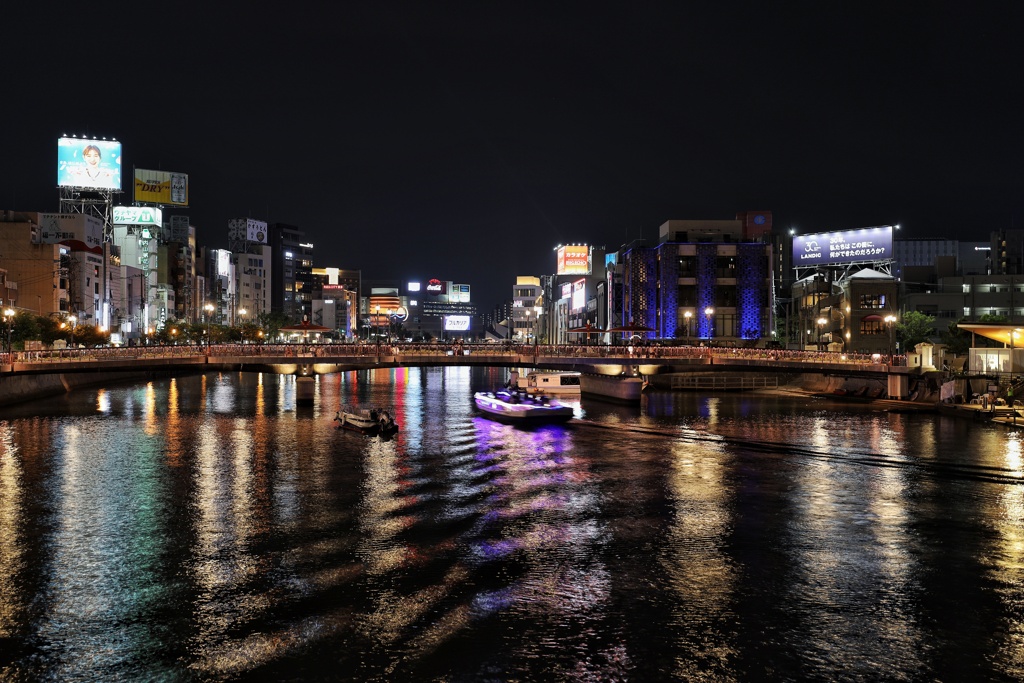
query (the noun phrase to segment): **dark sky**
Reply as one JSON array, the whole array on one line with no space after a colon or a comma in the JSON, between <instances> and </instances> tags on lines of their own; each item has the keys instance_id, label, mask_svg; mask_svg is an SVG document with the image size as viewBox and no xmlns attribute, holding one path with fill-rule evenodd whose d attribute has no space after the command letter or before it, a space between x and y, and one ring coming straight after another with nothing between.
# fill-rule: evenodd
<instances>
[{"instance_id":1,"label":"dark sky","mask_svg":"<svg viewBox=\"0 0 1024 683\"><path fill-rule=\"evenodd\" d=\"M0 172L0 208L56 211L56 139L64 133L116 137L123 142L126 179L132 166L189 173L192 217L201 244L226 248L226 221L244 216L299 225L316 247L315 265L362 269L365 278L440 279L469 283L481 312L510 295L515 275L551 272L558 243L587 242L612 249L639 236L654 239L659 225L669 219L727 219L744 210L772 210L776 224L807 232L900 223L902 236L984 239L993 228L1023 227L1024 2L742 3L679 1L663 3L166 3L109 17L77 3L62 11L49 2L19 7L3 32L5 161Z\"/></svg>"}]
</instances>

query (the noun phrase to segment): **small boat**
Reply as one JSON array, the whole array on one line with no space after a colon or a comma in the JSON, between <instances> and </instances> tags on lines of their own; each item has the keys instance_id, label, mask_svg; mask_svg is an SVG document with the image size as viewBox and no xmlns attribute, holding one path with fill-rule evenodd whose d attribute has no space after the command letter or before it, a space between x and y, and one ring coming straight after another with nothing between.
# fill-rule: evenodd
<instances>
[{"instance_id":1,"label":"small boat","mask_svg":"<svg viewBox=\"0 0 1024 683\"><path fill-rule=\"evenodd\" d=\"M398 425L388 411L383 409L347 409L337 411L333 421L339 423L337 428L373 435L391 435L398 431Z\"/></svg>"},{"instance_id":2,"label":"small boat","mask_svg":"<svg viewBox=\"0 0 1024 683\"><path fill-rule=\"evenodd\" d=\"M549 422L563 422L572 418L574 414L573 408L558 402L555 398L541 394L531 394L516 390L500 390L493 392L477 392L474 396L475 405L479 411L491 418L516 424L533 424Z\"/></svg>"},{"instance_id":3,"label":"small boat","mask_svg":"<svg viewBox=\"0 0 1024 683\"><path fill-rule=\"evenodd\" d=\"M581 373L577 371L536 371L518 379L518 388L529 393L540 393L554 395L580 395L580 379Z\"/></svg>"}]
</instances>

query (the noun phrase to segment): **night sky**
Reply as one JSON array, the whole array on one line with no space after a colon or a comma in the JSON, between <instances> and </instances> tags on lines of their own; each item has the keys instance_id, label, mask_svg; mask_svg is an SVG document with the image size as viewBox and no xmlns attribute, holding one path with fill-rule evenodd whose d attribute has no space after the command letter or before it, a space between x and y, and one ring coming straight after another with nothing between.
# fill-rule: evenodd
<instances>
[{"instance_id":1,"label":"night sky","mask_svg":"<svg viewBox=\"0 0 1024 683\"><path fill-rule=\"evenodd\" d=\"M669 219L727 219L744 210L772 210L776 226L807 232L900 223L900 236L985 240L990 230L1023 226L1024 2L776 3L678 2L666 3L231 3L127 5L132 11L106 17L90 6L41 3L12 10L3 33L5 162L0 168L0 209L57 211L56 141L63 133L117 138L124 143L125 204L132 166L189 173L192 220L201 245L227 247L226 220L240 216L298 225L315 245L315 265L362 269L364 278L441 279L470 284L481 313L511 295L515 275L552 272L558 243L585 242L613 249L638 237L656 239L659 225Z\"/></svg>"}]
</instances>

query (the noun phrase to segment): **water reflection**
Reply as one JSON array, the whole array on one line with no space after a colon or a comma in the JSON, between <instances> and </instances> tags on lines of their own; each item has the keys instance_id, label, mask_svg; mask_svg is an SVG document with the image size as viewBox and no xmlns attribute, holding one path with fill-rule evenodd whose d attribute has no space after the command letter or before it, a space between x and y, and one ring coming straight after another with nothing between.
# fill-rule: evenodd
<instances>
[{"instance_id":1,"label":"water reflection","mask_svg":"<svg viewBox=\"0 0 1024 683\"><path fill-rule=\"evenodd\" d=\"M916 679L1023 678L1024 455L1018 433L998 427L868 411L839 412L820 402L739 395L651 394L637 407L580 400L577 422L525 431L474 414L471 392L502 382L504 370L396 368L319 377L313 407L295 405L295 378L223 372L86 392L40 406L41 418L18 406L0 426L0 679L102 679L593 680ZM335 429L329 418L345 404L391 406L403 429L389 441ZM970 442L969 453L942 447Z\"/></svg>"},{"instance_id":2,"label":"water reflection","mask_svg":"<svg viewBox=\"0 0 1024 683\"><path fill-rule=\"evenodd\" d=\"M28 521L23 518L23 500L24 472L21 465L21 456L15 443L12 426L7 422L0 422L0 648L10 650L15 648L15 637L21 634L26 618L26 596L20 589L26 568L23 554L26 549L22 526ZM0 672L5 660L0 657Z\"/></svg>"},{"instance_id":3,"label":"water reflection","mask_svg":"<svg viewBox=\"0 0 1024 683\"><path fill-rule=\"evenodd\" d=\"M705 441L676 443L671 452L667 488L673 512L666 531L666 543L661 557L668 589L673 592L674 632L682 641L674 645L691 653L689 657L675 663L671 676L683 680L732 678L736 654L734 624L731 613L738 570L725 551L736 523L733 486L729 479L729 457L722 444Z\"/></svg>"}]
</instances>

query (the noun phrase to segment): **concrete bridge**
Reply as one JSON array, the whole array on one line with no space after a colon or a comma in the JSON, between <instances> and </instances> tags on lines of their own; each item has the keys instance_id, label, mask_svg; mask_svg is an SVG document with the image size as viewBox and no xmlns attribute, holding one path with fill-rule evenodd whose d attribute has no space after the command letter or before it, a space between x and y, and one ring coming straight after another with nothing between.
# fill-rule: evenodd
<instances>
[{"instance_id":1,"label":"concrete bridge","mask_svg":"<svg viewBox=\"0 0 1024 683\"><path fill-rule=\"evenodd\" d=\"M584 374L583 390L627 401L639 393L639 386L625 388L645 378L656 388L746 388L786 384L803 375L862 380L886 384L889 396L906 397L911 377L923 375L921 370L874 355L700 347L552 346L530 346L413 344L393 346L357 345L268 345L229 344L209 346L183 346L26 351L0 355L0 404L71 390L78 386L144 379L156 376L213 371L267 372L301 377L374 368L438 366L483 366L578 371Z\"/></svg>"}]
</instances>

